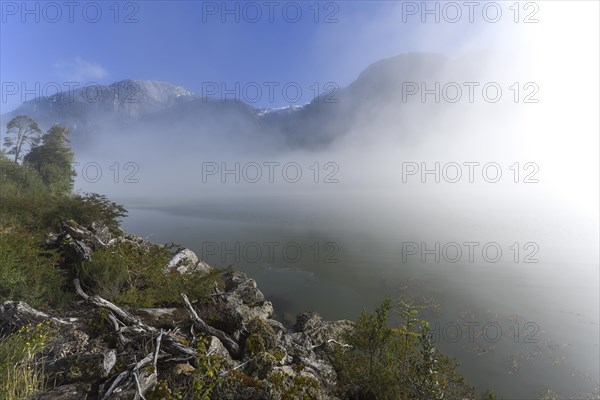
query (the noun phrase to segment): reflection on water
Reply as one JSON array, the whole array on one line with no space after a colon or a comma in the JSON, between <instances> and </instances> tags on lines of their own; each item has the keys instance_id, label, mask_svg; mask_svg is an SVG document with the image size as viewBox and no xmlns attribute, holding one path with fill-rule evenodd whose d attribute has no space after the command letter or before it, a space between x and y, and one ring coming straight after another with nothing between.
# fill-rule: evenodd
<instances>
[{"instance_id":1,"label":"reflection on water","mask_svg":"<svg viewBox=\"0 0 600 400\"><path fill-rule=\"evenodd\" d=\"M518 252L520 262L514 263L516 252L511 250L512 241L496 241L506 256L496 263L474 257L471 263L465 256L457 263L443 262L454 257L447 245L447 252L438 251L439 263L435 262L435 243L430 243L424 252L431 251L423 263L419 254L406 256L415 250L405 243L421 243L420 239L410 237L399 228L369 225L352 217L318 216L291 212L265 205L251 208L236 207L237 215L228 214L226 207L129 208L130 214L123 227L156 242L176 242L192 249L202 258L214 266L225 267L232 264L257 280L259 287L274 305L279 320L292 323L297 313L308 310L318 311L325 319L355 319L363 307L372 309L386 296L410 298L419 303L432 302L439 304L439 310L425 315L431 322L436 340L444 352L458 359L462 373L481 391L490 388L503 398L539 398L548 388L566 397L580 397L593 391L598 383L600 353L599 349L598 266L591 264L552 264L544 257L537 263L522 263L524 252Z\"/></svg>"}]
</instances>

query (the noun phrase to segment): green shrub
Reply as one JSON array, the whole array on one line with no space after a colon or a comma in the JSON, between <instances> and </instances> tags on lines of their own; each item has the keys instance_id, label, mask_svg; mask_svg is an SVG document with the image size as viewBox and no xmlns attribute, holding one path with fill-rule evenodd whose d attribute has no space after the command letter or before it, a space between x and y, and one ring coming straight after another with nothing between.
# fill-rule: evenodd
<instances>
[{"instance_id":1,"label":"green shrub","mask_svg":"<svg viewBox=\"0 0 600 400\"><path fill-rule=\"evenodd\" d=\"M0 223L6 224L15 223L34 231L45 233L59 230L61 221L73 219L83 226L89 226L93 221L98 220L103 222L114 232L118 230L120 221L128 213L122 206L108 200L105 196L97 194L69 195L55 195L48 193L31 193L26 195L12 196L2 196L0 204Z\"/></svg>"},{"instance_id":2,"label":"green shrub","mask_svg":"<svg viewBox=\"0 0 600 400\"><path fill-rule=\"evenodd\" d=\"M456 371L457 364L439 353L435 347L426 322L419 319L418 308L402 302L400 313L405 323L399 328L389 328L390 313L393 309L390 299L386 299L372 314L364 310L355 324L355 329L346 335L345 340L352 349L338 348L333 356L333 362L338 374L339 383L342 391L358 389L362 398L411 400L473 397L473 390Z\"/></svg>"},{"instance_id":3,"label":"green shrub","mask_svg":"<svg viewBox=\"0 0 600 400\"><path fill-rule=\"evenodd\" d=\"M151 245L149 250L145 250L132 243L124 242L118 242L112 247L95 251L91 261L84 262L77 269L77 275L85 286L89 288L92 292L114 302L135 307L148 307L181 304L181 293L187 293L190 297L198 299L203 298L208 295L219 275L219 270L204 277L197 274L180 274L175 271L165 271L172 254L169 248L157 245Z\"/></svg>"},{"instance_id":4,"label":"green shrub","mask_svg":"<svg viewBox=\"0 0 600 400\"><path fill-rule=\"evenodd\" d=\"M58 265L60 259L58 253L52 250L43 250L40 246L41 238L33 235L24 229L0 227L0 302L8 300L22 300L37 308L44 309L48 307L56 307L66 303L71 297L63 291L66 280L65 274Z\"/></svg>"},{"instance_id":5,"label":"green shrub","mask_svg":"<svg viewBox=\"0 0 600 400\"><path fill-rule=\"evenodd\" d=\"M44 184L41 176L32 166L27 163L23 165L18 164L4 156L0 156L0 188L2 189L0 193L1 198L21 196L45 192L47 188Z\"/></svg>"}]
</instances>

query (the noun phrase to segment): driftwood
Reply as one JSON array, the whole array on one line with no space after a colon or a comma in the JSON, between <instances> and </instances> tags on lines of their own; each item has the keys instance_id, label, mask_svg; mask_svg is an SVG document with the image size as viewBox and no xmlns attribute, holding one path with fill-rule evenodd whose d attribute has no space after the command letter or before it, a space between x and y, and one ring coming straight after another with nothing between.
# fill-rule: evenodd
<instances>
[{"instance_id":1,"label":"driftwood","mask_svg":"<svg viewBox=\"0 0 600 400\"><path fill-rule=\"evenodd\" d=\"M74 282L75 288L78 294L87 301L99 307L104 308L110 311L120 317L124 324L129 325L137 325L142 326L143 324L139 320L129 313L123 310L117 306L110 302L96 295L92 296L87 295L82 289L80 283L79 279L75 279ZM146 326L148 328L152 328L150 327Z\"/></svg>"},{"instance_id":2,"label":"driftwood","mask_svg":"<svg viewBox=\"0 0 600 400\"><path fill-rule=\"evenodd\" d=\"M342 343L334 339L328 339L328 340L318 345L314 345L310 348L312 349L321 348L330 343L334 343L342 347L347 348L352 348L352 346L351 345Z\"/></svg>"},{"instance_id":3,"label":"driftwood","mask_svg":"<svg viewBox=\"0 0 600 400\"><path fill-rule=\"evenodd\" d=\"M186 294L182 294L185 306L189 313L195 326L202 332L218 338L223 344L234 358L240 355L240 350L239 346L235 340L234 340L224 332L220 330L214 328L209 325L200 318L190 302Z\"/></svg>"},{"instance_id":4,"label":"driftwood","mask_svg":"<svg viewBox=\"0 0 600 400\"><path fill-rule=\"evenodd\" d=\"M63 222L62 224L63 230L75 239L81 241L85 241L92 244L95 249L99 249L106 248L110 246L115 243L115 239L108 240L106 243L101 240L98 235L90 231L84 227L77 224L72 221L70 222Z\"/></svg>"},{"instance_id":5,"label":"driftwood","mask_svg":"<svg viewBox=\"0 0 600 400\"><path fill-rule=\"evenodd\" d=\"M86 294L82 289L79 280L75 278L74 283L77 293L87 301L97 306L105 309L112 313L115 320L120 321L115 317L119 317L121 322L124 326L117 329L122 334L148 335L154 337L159 336L159 331L155 328L145 324L131 314L112 303L97 295L91 296ZM190 359L196 358L197 354L196 350L190 347L184 345L170 335L160 337L164 341L163 346L165 351L177 358ZM114 319L109 317L112 321Z\"/></svg>"},{"instance_id":6,"label":"driftwood","mask_svg":"<svg viewBox=\"0 0 600 400\"><path fill-rule=\"evenodd\" d=\"M7 301L3 303L0 303L0 334L10 333L11 331L19 328L24 325L31 323L36 323L49 320L58 325L70 325L78 320L75 318L64 319L52 317L49 315L33 308L23 301Z\"/></svg>"},{"instance_id":7,"label":"driftwood","mask_svg":"<svg viewBox=\"0 0 600 400\"><path fill-rule=\"evenodd\" d=\"M162 359L170 361L174 360L187 361L196 359L197 351L190 347L186 346L169 334L145 324L133 315L117 306L111 302L96 295L91 296L84 292L78 279L73 281L77 294L88 302L108 311L108 318L112 323L122 345L150 336L156 340L156 346L155 350L126 370L117 375L108 389L101 398L102 400L109 399L116 390L133 382L137 390L135 398L145 400L144 395L156 385L158 365L161 350L172 357ZM149 365L154 365L153 371L150 375L138 373L141 369ZM134 339L126 338L126 334Z\"/></svg>"}]
</instances>

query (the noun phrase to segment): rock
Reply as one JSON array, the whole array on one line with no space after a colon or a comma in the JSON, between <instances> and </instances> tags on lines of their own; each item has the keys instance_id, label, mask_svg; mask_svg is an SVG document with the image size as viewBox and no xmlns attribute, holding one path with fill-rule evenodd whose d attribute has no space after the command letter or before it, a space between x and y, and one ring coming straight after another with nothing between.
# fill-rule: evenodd
<instances>
[{"instance_id":1,"label":"rock","mask_svg":"<svg viewBox=\"0 0 600 400\"><path fill-rule=\"evenodd\" d=\"M54 234L56 233L48 233L46 236L45 242L47 246L52 247L57 247L61 245L66 238L67 238L68 234L64 233Z\"/></svg>"},{"instance_id":2,"label":"rock","mask_svg":"<svg viewBox=\"0 0 600 400\"><path fill-rule=\"evenodd\" d=\"M320 381L310 372L302 368L296 368L287 366L281 367L274 367L267 376L265 380L267 382L265 390L267 399L280 399L285 398L297 399L330 400L336 399L329 392L328 387L322 385Z\"/></svg>"},{"instance_id":3,"label":"rock","mask_svg":"<svg viewBox=\"0 0 600 400\"><path fill-rule=\"evenodd\" d=\"M298 315L295 326L296 332L304 332L311 341L315 347L327 342L328 340L333 339L337 341L341 341L344 334L345 333L352 329L353 323L347 320L333 321L323 321L318 313L314 312L306 312Z\"/></svg>"},{"instance_id":4,"label":"rock","mask_svg":"<svg viewBox=\"0 0 600 400\"><path fill-rule=\"evenodd\" d=\"M103 371L103 376L108 376L112 370L116 363L117 359L117 355L116 350L112 349L107 352L103 354L104 358L102 367Z\"/></svg>"},{"instance_id":5,"label":"rock","mask_svg":"<svg viewBox=\"0 0 600 400\"><path fill-rule=\"evenodd\" d=\"M195 273L206 274L212 271L212 267L203 261L199 260L196 254L191 250L186 248L176 253L169 262L164 272L168 272L175 270L181 274Z\"/></svg>"},{"instance_id":6,"label":"rock","mask_svg":"<svg viewBox=\"0 0 600 400\"><path fill-rule=\"evenodd\" d=\"M206 302L199 308L198 312L201 318L211 325L225 332L238 338L238 340L244 336L242 332L246 330L246 325L256 318L266 320L270 318L274 311L271 303L265 300L263 293L256 286L256 282L252 279L248 278L245 273L234 271L224 273L225 287L225 292L215 297L215 300Z\"/></svg>"},{"instance_id":7,"label":"rock","mask_svg":"<svg viewBox=\"0 0 600 400\"><path fill-rule=\"evenodd\" d=\"M150 308L123 310L96 296L79 295L88 301L74 303L66 315L74 318L59 319L34 309L22 302L6 302L0 305L0 336L11 334L24 325L51 320L57 330L44 352L44 371L53 388L33 398L39 400L99 399L103 396L118 376L122 377L109 399L140 399L133 371L134 366L143 359L145 364L135 372L142 393L148 397L158 381L168 380L171 390L184 390L189 387L195 367L206 361L199 358L207 354L219 357L220 375L226 381L216 388L211 398L228 399L333 399L337 377L331 363L330 352L337 344L327 342L331 339L343 343L344 333L353 328L350 321L325 321L315 312L300 313L295 319L294 331L290 332L281 322L271 319L274 312L272 305L257 287L256 281L240 271L228 271L222 274L223 287L218 285L210 297L197 299L192 308L202 321L190 316L189 308ZM93 251L110 246L117 241L135 245L143 252L156 245L135 235L113 235L106 225L96 220L87 229L71 221L64 224L65 233L47 236L49 246L61 246L69 259L79 262L91 259ZM211 272L212 268L202 261L190 249L183 249L174 254L164 271L182 274ZM210 337L201 355L191 344L198 336L198 325ZM153 347L162 328L163 332L158 362L155 369L151 357ZM118 321L108 319L112 312ZM119 326L116 333L113 322ZM237 349L230 354L232 345Z\"/></svg>"},{"instance_id":8,"label":"rock","mask_svg":"<svg viewBox=\"0 0 600 400\"><path fill-rule=\"evenodd\" d=\"M95 235L98 240L107 245L111 242L112 236L109 229L103 222L99 221L93 221L90 227L90 231Z\"/></svg>"},{"instance_id":9,"label":"rock","mask_svg":"<svg viewBox=\"0 0 600 400\"><path fill-rule=\"evenodd\" d=\"M250 377L238 371L232 371L225 379L224 384L217 386L213 394L213 398L221 400L237 400L241 399L248 400L263 400L267 399L263 391L261 383L255 378Z\"/></svg>"},{"instance_id":10,"label":"rock","mask_svg":"<svg viewBox=\"0 0 600 400\"><path fill-rule=\"evenodd\" d=\"M174 368L173 369L173 373L176 375L191 375L195 370L195 368L188 363L182 363L180 364L176 364Z\"/></svg>"},{"instance_id":11,"label":"rock","mask_svg":"<svg viewBox=\"0 0 600 400\"><path fill-rule=\"evenodd\" d=\"M276 320L272 319L267 319L266 321L276 333L281 334L283 334L287 332L287 330L284 326L283 324Z\"/></svg>"},{"instance_id":12,"label":"rock","mask_svg":"<svg viewBox=\"0 0 600 400\"><path fill-rule=\"evenodd\" d=\"M106 248L113 243L110 243L110 232L107 232L108 228L98 221L96 221L96 225L100 233L99 232L100 237L93 232L78 224L73 219L62 223L62 229L77 241L83 242L88 246L95 250L102 248ZM101 238L106 239L108 236L108 240L105 243Z\"/></svg>"},{"instance_id":13,"label":"rock","mask_svg":"<svg viewBox=\"0 0 600 400\"><path fill-rule=\"evenodd\" d=\"M86 244L82 241L75 240L75 241L70 242L66 245L65 250L66 255L73 261L78 262L91 261L92 257L92 249Z\"/></svg>"},{"instance_id":14,"label":"rock","mask_svg":"<svg viewBox=\"0 0 600 400\"><path fill-rule=\"evenodd\" d=\"M261 291L257 289L257 285L255 280L248 278L246 274L238 271L235 271L224 274L225 282L225 290L229 292L235 292L236 296L245 304L250 305L254 305L259 304L265 301L265 297Z\"/></svg>"},{"instance_id":15,"label":"rock","mask_svg":"<svg viewBox=\"0 0 600 400\"><path fill-rule=\"evenodd\" d=\"M207 352L211 354L215 354L221 357L223 361L227 367L231 367L235 364L229 353L220 340L216 337L210 336Z\"/></svg>"},{"instance_id":16,"label":"rock","mask_svg":"<svg viewBox=\"0 0 600 400\"><path fill-rule=\"evenodd\" d=\"M44 372L49 380L60 384L66 384L80 382L92 382L109 376L116 363L116 351L110 350L105 353L88 353L71 355L46 362Z\"/></svg>"},{"instance_id":17,"label":"rock","mask_svg":"<svg viewBox=\"0 0 600 400\"><path fill-rule=\"evenodd\" d=\"M316 346L326 343L328 340L333 339L337 341L343 341L343 335L353 329L353 322L346 320L342 320L338 321L324 321L318 326L305 332Z\"/></svg>"},{"instance_id":18,"label":"rock","mask_svg":"<svg viewBox=\"0 0 600 400\"><path fill-rule=\"evenodd\" d=\"M318 327L322 322L321 318L319 314L315 312L305 312L300 314L296 317L296 321L295 328L297 332L303 332Z\"/></svg>"},{"instance_id":19,"label":"rock","mask_svg":"<svg viewBox=\"0 0 600 400\"><path fill-rule=\"evenodd\" d=\"M276 347L279 337L272 327L267 323L265 319L256 318L248 322L247 329L251 335L255 334L261 337L263 345L266 350L274 349Z\"/></svg>"}]
</instances>

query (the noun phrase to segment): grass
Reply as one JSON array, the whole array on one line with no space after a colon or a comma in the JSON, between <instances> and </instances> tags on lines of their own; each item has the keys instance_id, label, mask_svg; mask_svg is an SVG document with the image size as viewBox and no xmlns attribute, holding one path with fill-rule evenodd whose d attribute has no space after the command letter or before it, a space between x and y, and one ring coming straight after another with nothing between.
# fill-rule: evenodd
<instances>
[{"instance_id":1,"label":"grass","mask_svg":"<svg viewBox=\"0 0 600 400\"><path fill-rule=\"evenodd\" d=\"M8 300L23 300L35 308L44 309L60 307L71 298L64 290L66 279L65 272L59 266L61 259L57 251L43 249L40 245L42 238L38 235L33 234L26 229L16 226L0 226L0 302Z\"/></svg>"},{"instance_id":2,"label":"grass","mask_svg":"<svg viewBox=\"0 0 600 400\"><path fill-rule=\"evenodd\" d=\"M23 326L20 330L0 340L0 392L3 400L23 400L44 390L47 382L44 371L43 356L44 347L52 338L53 332L48 323L38 323L40 324Z\"/></svg>"}]
</instances>

